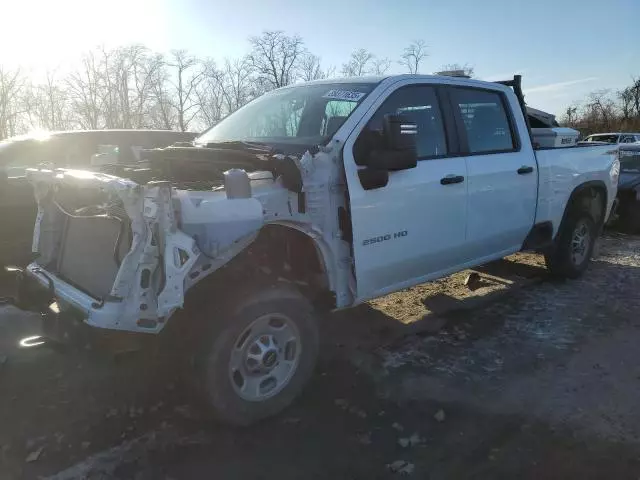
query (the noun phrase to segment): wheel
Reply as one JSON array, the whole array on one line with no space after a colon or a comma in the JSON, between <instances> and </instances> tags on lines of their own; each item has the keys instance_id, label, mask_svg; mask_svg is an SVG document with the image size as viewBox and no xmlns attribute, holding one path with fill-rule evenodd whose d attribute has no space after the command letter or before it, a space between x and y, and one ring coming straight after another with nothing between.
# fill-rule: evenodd
<instances>
[{"instance_id":1,"label":"wheel","mask_svg":"<svg viewBox=\"0 0 640 480\"><path fill-rule=\"evenodd\" d=\"M317 358L319 336L313 310L309 302L297 291L286 285L250 293L241 301L225 309L223 314L214 306L207 309L211 316L208 321L213 322L212 337L206 340L197 362L200 380L205 400L218 420L235 425L246 426L276 414L286 408L300 393L312 374Z\"/></svg>"},{"instance_id":2,"label":"wheel","mask_svg":"<svg viewBox=\"0 0 640 480\"><path fill-rule=\"evenodd\" d=\"M596 227L594 221L588 213L583 211L576 211L569 214L562 226L553 249L545 254L546 267L554 277L574 279L580 277L588 267L593 251L596 240Z\"/></svg>"}]
</instances>

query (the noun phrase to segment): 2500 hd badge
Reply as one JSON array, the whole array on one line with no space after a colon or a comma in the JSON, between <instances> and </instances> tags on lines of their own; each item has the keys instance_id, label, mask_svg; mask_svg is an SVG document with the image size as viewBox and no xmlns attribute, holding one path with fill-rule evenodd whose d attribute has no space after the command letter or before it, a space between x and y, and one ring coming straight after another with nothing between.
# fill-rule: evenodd
<instances>
[{"instance_id":1,"label":"2500 hd badge","mask_svg":"<svg viewBox=\"0 0 640 480\"><path fill-rule=\"evenodd\" d=\"M390 240L405 237L409 234L407 230L402 230L404 231L397 232L393 234L387 234L367 239L366 238L361 245L365 246Z\"/></svg>"}]
</instances>

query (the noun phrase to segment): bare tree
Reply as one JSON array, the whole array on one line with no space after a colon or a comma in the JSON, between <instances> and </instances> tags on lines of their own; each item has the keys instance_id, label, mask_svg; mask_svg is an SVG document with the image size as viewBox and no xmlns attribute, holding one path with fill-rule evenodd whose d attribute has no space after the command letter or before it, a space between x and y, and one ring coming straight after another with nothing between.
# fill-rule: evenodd
<instances>
[{"instance_id":1,"label":"bare tree","mask_svg":"<svg viewBox=\"0 0 640 480\"><path fill-rule=\"evenodd\" d=\"M147 117L153 100L153 84L157 78L156 73L162 66L164 61L161 55L153 54L145 47L140 45L131 46L117 49L114 53L115 60L113 70L107 73L114 78L113 84L118 112L116 118L118 118L117 125L122 128L140 128L145 126Z\"/></svg>"},{"instance_id":2,"label":"bare tree","mask_svg":"<svg viewBox=\"0 0 640 480\"><path fill-rule=\"evenodd\" d=\"M265 31L259 36L250 38L252 50L247 58L262 82L272 88L277 88L291 84L296 80L298 70L306 52L302 39L298 35L288 36L283 31Z\"/></svg>"},{"instance_id":3,"label":"bare tree","mask_svg":"<svg viewBox=\"0 0 640 480\"><path fill-rule=\"evenodd\" d=\"M355 77L362 76L369 73L370 65L374 57L373 53L363 48L360 48L352 53L347 63L343 64L342 71L343 76L348 77Z\"/></svg>"},{"instance_id":4,"label":"bare tree","mask_svg":"<svg viewBox=\"0 0 640 480\"><path fill-rule=\"evenodd\" d=\"M164 61L154 73L152 77L151 88L152 100L149 114L148 125L153 127L165 129L175 129L177 125L177 119L169 83L169 71Z\"/></svg>"},{"instance_id":5,"label":"bare tree","mask_svg":"<svg viewBox=\"0 0 640 480\"><path fill-rule=\"evenodd\" d=\"M20 115L23 111L20 103L20 98L24 91L26 80L20 69L11 70L0 68L0 139L12 136L16 134L16 129Z\"/></svg>"},{"instance_id":6,"label":"bare tree","mask_svg":"<svg viewBox=\"0 0 640 480\"><path fill-rule=\"evenodd\" d=\"M621 110L623 120L629 120L633 115L634 106L633 103L634 98L633 91L633 86L630 86L618 91L617 96L620 101L620 112Z\"/></svg>"},{"instance_id":7,"label":"bare tree","mask_svg":"<svg viewBox=\"0 0 640 480\"><path fill-rule=\"evenodd\" d=\"M629 88L629 94L630 92L632 107L633 105L634 116L640 119L640 77L632 79L632 84Z\"/></svg>"},{"instance_id":8,"label":"bare tree","mask_svg":"<svg viewBox=\"0 0 640 480\"><path fill-rule=\"evenodd\" d=\"M311 81L326 78L326 74L323 70L321 66L321 60L319 56L313 54L307 53L301 59L299 68L300 72L300 79L303 81Z\"/></svg>"},{"instance_id":9,"label":"bare tree","mask_svg":"<svg viewBox=\"0 0 640 480\"><path fill-rule=\"evenodd\" d=\"M94 52L87 52L82 58L79 70L70 74L66 80L72 106L75 112L79 124L82 128L89 129L97 129L101 127L103 122L102 114L103 100L103 94L102 81L99 61L96 58Z\"/></svg>"},{"instance_id":10,"label":"bare tree","mask_svg":"<svg viewBox=\"0 0 640 480\"><path fill-rule=\"evenodd\" d=\"M222 74L222 83L221 87L227 113L233 112L248 102L254 97L256 93L251 87L252 81L252 67L248 58L243 58L232 61L227 58Z\"/></svg>"},{"instance_id":11,"label":"bare tree","mask_svg":"<svg viewBox=\"0 0 640 480\"><path fill-rule=\"evenodd\" d=\"M576 105L571 105L566 108L563 116L561 120L562 124L569 127L576 127L578 122L578 113L579 107Z\"/></svg>"},{"instance_id":12,"label":"bare tree","mask_svg":"<svg viewBox=\"0 0 640 480\"><path fill-rule=\"evenodd\" d=\"M45 73L45 78L43 82L39 84L31 86L29 94L25 99L30 117L30 123L43 129L52 131L55 130L66 130L73 127L72 113L68 107L69 96L62 83L57 80L57 72L54 70L50 70Z\"/></svg>"},{"instance_id":13,"label":"bare tree","mask_svg":"<svg viewBox=\"0 0 640 480\"><path fill-rule=\"evenodd\" d=\"M387 72L391 65L391 61L387 58L374 58L372 63L371 72L376 75L383 75Z\"/></svg>"},{"instance_id":14,"label":"bare tree","mask_svg":"<svg viewBox=\"0 0 640 480\"><path fill-rule=\"evenodd\" d=\"M199 109L198 118L203 127L209 127L218 123L225 114L225 100L223 86L223 79L224 73L218 69L214 61L207 61L204 66L205 73L202 81L198 86L195 91Z\"/></svg>"},{"instance_id":15,"label":"bare tree","mask_svg":"<svg viewBox=\"0 0 640 480\"><path fill-rule=\"evenodd\" d=\"M424 40L415 40L405 48L400 60L399 63L405 66L410 74L419 74L421 62L428 56L426 44Z\"/></svg>"},{"instance_id":16,"label":"bare tree","mask_svg":"<svg viewBox=\"0 0 640 480\"><path fill-rule=\"evenodd\" d=\"M588 125L599 125L608 130L612 128L612 124L615 116L615 104L613 100L610 96L610 91L606 89L591 92L585 108L585 119Z\"/></svg>"},{"instance_id":17,"label":"bare tree","mask_svg":"<svg viewBox=\"0 0 640 480\"><path fill-rule=\"evenodd\" d=\"M196 58L190 55L184 50L177 50L172 52L172 60L168 65L175 70L172 83L174 90L174 106L177 116L177 125L180 131L186 131L194 117L198 114L196 97L195 92L197 87L204 77L205 71L201 66Z\"/></svg>"}]
</instances>

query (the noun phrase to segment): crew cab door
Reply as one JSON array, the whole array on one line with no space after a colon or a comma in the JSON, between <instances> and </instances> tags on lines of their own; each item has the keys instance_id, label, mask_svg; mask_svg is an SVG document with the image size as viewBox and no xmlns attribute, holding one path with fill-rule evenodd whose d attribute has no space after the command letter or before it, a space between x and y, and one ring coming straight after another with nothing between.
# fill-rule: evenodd
<instances>
[{"instance_id":1,"label":"crew cab door","mask_svg":"<svg viewBox=\"0 0 640 480\"><path fill-rule=\"evenodd\" d=\"M515 112L511 110L506 94L502 91L461 86L447 88L451 101L452 108L458 124L461 148L466 154L465 158L468 172L468 190L467 253L474 264L481 263L485 260L501 257L520 250L535 220L538 179L537 164L524 119L519 110Z\"/></svg>"},{"instance_id":2,"label":"crew cab door","mask_svg":"<svg viewBox=\"0 0 640 480\"><path fill-rule=\"evenodd\" d=\"M349 191L357 288L357 300L361 301L425 281L447 270L455 270L463 257L467 211L467 172L464 158L455 155L457 148L452 117L449 110L442 108L439 87L428 84L410 84L405 81L396 84L377 100L346 142L343 154ZM403 114L417 124L417 166L406 170L389 171L387 184L374 189L360 178L358 173L367 163L366 139L369 133L381 130L385 114Z\"/></svg>"}]
</instances>

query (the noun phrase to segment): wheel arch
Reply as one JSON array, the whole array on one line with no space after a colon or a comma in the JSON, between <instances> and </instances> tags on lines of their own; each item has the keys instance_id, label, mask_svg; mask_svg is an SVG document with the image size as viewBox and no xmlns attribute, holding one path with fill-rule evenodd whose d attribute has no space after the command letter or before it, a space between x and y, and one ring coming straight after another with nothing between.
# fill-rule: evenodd
<instances>
[{"instance_id":1,"label":"wheel arch","mask_svg":"<svg viewBox=\"0 0 640 480\"><path fill-rule=\"evenodd\" d=\"M335 259L333 253L330 248L319 234L308 225L294 222L281 221L271 223L264 226L262 230L269 228L278 228L290 235L299 235L299 239L304 239L309 245L313 245L317 261L326 279L326 284L329 290L336 291L336 284Z\"/></svg>"},{"instance_id":2,"label":"wheel arch","mask_svg":"<svg viewBox=\"0 0 640 480\"><path fill-rule=\"evenodd\" d=\"M335 308L335 297L336 285L334 257L329 247L323 240L321 236L307 225L286 221L266 223L245 242L239 243L236 251L229 255L226 260L197 279L198 288L193 288L193 292L210 292L213 284L221 280L226 281L230 275L233 281L257 281L256 275L263 280L280 282L284 279L302 290L315 301L328 308Z\"/></svg>"},{"instance_id":3,"label":"wheel arch","mask_svg":"<svg viewBox=\"0 0 640 480\"><path fill-rule=\"evenodd\" d=\"M600 180L593 180L582 183L574 188L569 197L564 210L562 218L555 233L554 237L556 237L563 227L570 212L576 208L582 208L589 212L598 229L598 234L603 226L606 215L607 195L607 188L604 182Z\"/></svg>"}]
</instances>

